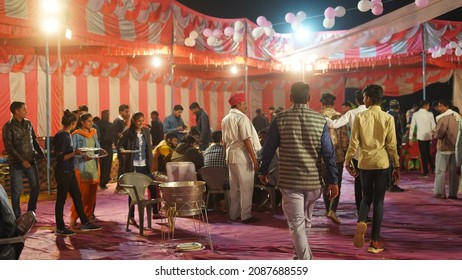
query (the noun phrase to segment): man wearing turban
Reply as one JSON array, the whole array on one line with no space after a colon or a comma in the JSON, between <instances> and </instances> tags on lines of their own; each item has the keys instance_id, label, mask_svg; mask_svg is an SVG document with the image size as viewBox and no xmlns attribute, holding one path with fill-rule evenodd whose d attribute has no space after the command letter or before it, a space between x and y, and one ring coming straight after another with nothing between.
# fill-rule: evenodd
<instances>
[{"instance_id":1,"label":"man wearing turban","mask_svg":"<svg viewBox=\"0 0 462 280\"><path fill-rule=\"evenodd\" d=\"M239 215L243 224L255 223L259 220L251 215L253 189L254 187L254 175L259 166L256 157L256 153L261 147L257 133L252 123L245 113L247 109L245 93L239 93L231 96L228 102L231 106L231 110L224 118L221 125L223 134L223 139L226 149L226 154L230 177L230 191L231 203L229 211L230 220L237 220Z\"/></svg>"}]
</instances>

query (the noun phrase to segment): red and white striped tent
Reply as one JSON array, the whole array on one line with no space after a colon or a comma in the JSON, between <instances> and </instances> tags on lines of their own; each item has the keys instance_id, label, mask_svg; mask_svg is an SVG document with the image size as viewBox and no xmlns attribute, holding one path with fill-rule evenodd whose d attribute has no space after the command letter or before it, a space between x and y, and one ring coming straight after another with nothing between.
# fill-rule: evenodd
<instances>
[{"instance_id":1,"label":"red and white striped tent","mask_svg":"<svg viewBox=\"0 0 462 280\"><path fill-rule=\"evenodd\" d=\"M170 114L174 104L180 104L186 109L195 100L209 113L212 129L219 129L221 120L229 109L227 101L231 94L238 91L248 91L250 117L257 108L267 109L271 105L289 108L289 87L295 81L304 80L312 86L310 107L320 109L319 96L325 92L330 92L337 96L337 105L343 103L345 88L361 88L370 83L383 84L387 95L394 96L408 94L422 89L422 49L426 52L427 70L425 83L445 82L454 77L456 87L460 87L460 59L454 53L433 59L428 51L431 47L444 46L451 41L462 41L461 22L429 21L402 29L377 40L369 29L370 36L362 34L360 41L346 49L338 47L333 51L311 62L315 71L293 72L289 62L307 50L306 46L299 46L289 34L264 35L258 38L253 38L252 31L257 25L246 19L219 19L200 14L172 0L69 0L62 19L73 31L73 40L53 37L48 38L50 54L49 70L51 113L51 136L59 129L62 112L66 109L74 110L79 105L86 104L92 114L99 115L102 110L109 109L112 119L117 116L119 104L128 104L132 111L141 111L148 115L151 110L158 110L162 119ZM40 18L39 0L0 0L0 37L3 41L0 47L0 124L10 119L9 106L12 101L25 101L28 108L28 115L40 136L46 136L46 79L45 38L37 26ZM310 41L315 45L309 51L342 38L351 31L318 32ZM236 26L234 36L219 35L211 47L203 33L206 28L221 30ZM194 30L199 34L193 47L186 46L185 41ZM165 65L157 69L149 63L153 56L161 58ZM186 111L183 118L188 126L194 125L194 118ZM235 64L241 71L237 74L231 74L228 69ZM446 0L431 0L429 6L440 3Z\"/></svg>"}]
</instances>

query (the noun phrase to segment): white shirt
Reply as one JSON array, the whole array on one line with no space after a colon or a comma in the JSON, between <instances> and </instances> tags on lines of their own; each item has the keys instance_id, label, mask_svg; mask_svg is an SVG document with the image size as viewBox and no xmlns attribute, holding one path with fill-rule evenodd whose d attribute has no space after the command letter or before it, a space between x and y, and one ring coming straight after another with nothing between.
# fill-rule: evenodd
<instances>
[{"instance_id":1,"label":"white shirt","mask_svg":"<svg viewBox=\"0 0 462 280\"><path fill-rule=\"evenodd\" d=\"M356 108L348 111L342 116L338 119L334 120L327 118L326 117L327 125L330 128L336 129L341 127L349 123L351 131L353 129L353 125L355 117L358 113L368 110L367 109L365 105L361 105Z\"/></svg>"},{"instance_id":2,"label":"white shirt","mask_svg":"<svg viewBox=\"0 0 462 280\"><path fill-rule=\"evenodd\" d=\"M348 111L342 116L338 119L334 120L329 119L331 118L326 118L327 123L327 127L336 129L341 127L347 124L348 123L352 132L353 126L356 115L359 113L367 110L367 107L363 104L364 105L360 105L356 108ZM355 155L354 154L354 159L358 160L360 148L359 150L359 147L358 149Z\"/></svg>"},{"instance_id":3,"label":"white shirt","mask_svg":"<svg viewBox=\"0 0 462 280\"><path fill-rule=\"evenodd\" d=\"M417 126L417 134L416 139L422 141L428 141L432 139L432 132L436 127L435 119L432 113L423 108L422 108L415 112L412 117L410 128L410 138L414 132L415 127Z\"/></svg>"},{"instance_id":4,"label":"white shirt","mask_svg":"<svg viewBox=\"0 0 462 280\"><path fill-rule=\"evenodd\" d=\"M226 146L226 155L228 164L239 163L252 163L251 154L250 156L245 147L244 140L250 138L255 153L262 148L261 147L257 133L249 118L243 113L237 109L231 109L228 114L223 119L221 125L223 136L223 140Z\"/></svg>"}]
</instances>

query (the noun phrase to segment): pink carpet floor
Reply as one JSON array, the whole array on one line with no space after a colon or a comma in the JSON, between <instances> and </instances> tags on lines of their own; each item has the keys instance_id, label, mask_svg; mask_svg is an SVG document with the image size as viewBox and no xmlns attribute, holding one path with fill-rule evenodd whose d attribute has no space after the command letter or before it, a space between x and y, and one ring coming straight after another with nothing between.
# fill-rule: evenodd
<instances>
[{"instance_id":1,"label":"pink carpet floor","mask_svg":"<svg viewBox=\"0 0 462 280\"><path fill-rule=\"evenodd\" d=\"M292 243L286 221L281 209L277 210L274 216L269 212L255 213L260 219L259 223L248 225L228 221L226 214L209 211L209 226L213 244L213 252L205 240L196 240L193 220L189 218L177 218L176 225L175 239L170 239L162 236L163 227L160 219L153 220L153 228L145 231L145 236L139 236L137 228L130 226L131 232L125 232L127 208L127 196L114 193L114 186L110 186L107 190L98 190L96 211L97 223L104 227L101 231L77 234L69 237L58 237L54 235L54 216L55 194L42 194L37 209L37 223L28 235L21 259L26 260L157 260L205 260L209 259L230 260L292 260ZM376 259L447 260L462 260L462 200L443 200L432 197L433 177L418 179L417 172L403 173L400 186L407 191L400 193L386 193L385 210L381 234L382 242L386 250L379 254L366 253L367 246L361 249L355 248L352 243L356 222L353 189L353 179L347 174L344 179L338 214L342 221L341 225L336 225L323 216L325 211L321 198L316 203L312 229L309 240L315 259L322 260ZM176 250L176 245L190 241L197 241L207 245L204 250L192 252L181 252ZM69 198L64 213L69 215ZM27 200L23 201L21 206L25 209ZM202 224L201 233L205 232ZM65 221L69 220L67 215Z\"/></svg>"}]
</instances>

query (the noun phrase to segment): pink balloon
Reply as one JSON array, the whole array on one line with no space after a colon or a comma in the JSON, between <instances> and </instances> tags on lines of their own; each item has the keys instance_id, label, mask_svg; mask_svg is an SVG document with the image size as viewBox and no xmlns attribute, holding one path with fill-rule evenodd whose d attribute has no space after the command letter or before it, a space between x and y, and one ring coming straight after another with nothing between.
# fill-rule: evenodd
<instances>
[{"instance_id":1,"label":"pink balloon","mask_svg":"<svg viewBox=\"0 0 462 280\"><path fill-rule=\"evenodd\" d=\"M208 28L207 28L203 30L203 35L206 37L210 37L212 34L212 30Z\"/></svg>"},{"instance_id":2,"label":"pink balloon","mask_svg":"<svg viewBox=\"0 0 462 280\"><path fill-rule=\"evenodd\" d=\"M285 16L285 20L286 22L291 24L291 23L295 22L296 18L295 14L291 13L287 13Z\"/></svg>"},{"instance_id":3,"label":"pink balloon","mask_svg":"<svg viewBox=\"0 0 462 280\"><path fill-rule=\"evenodd\" d=\"M229 37L233 36L234 32L234 28L232 27L226 27L224 30L224 34Z\"/></svg>"},{"instance_id":4,"label":"pink balloon","mask_svg":"<svg viewBox=\"0 0 462 280\"><path fill-rule=\"evenodd\" d=\"M372 13L377 16L381 15L383 12L383 6L379 4L374 4L372 8Z\"/></svg>"},{"instance_id":5,"label":"pink balloon","mask_svg":"<svg viewBox=\"0 0 462 280\"><path fill-rule=\"evenodd\" d=\"M427 0L415 0L415 4L420 8L426 7L427 6L429 1Z\"/></svg>"},{"instance_id":6,"label":"pink balloon","mask_svg":"<svg viewBox=\"0 0 462 280\"><path fill-rule=\"evenodd\" d=\"M219 29L215 29L214 31L213 29L212 35L216 37L217 38L221 37L223 34L221 30Z\"/></svg>"},{"instance_id":7,"label":"pink balloon","mask_svg":"<svg viewBox=\"0 0 462 280\"><path fill-rule=\"evenodd\" d=\"M324 14L325 18L331 19L335 18L336 13L334 8L330 7L329 7L325 9Z\"/></svg>"},{"instance_id":8,"label":"pink balloon","mask_svg":"<svg viewBox=\"0 0 462 280\"><path fill-rule=\"evenodd\" d=\"M371 0L372 4L379 4L379 6L381 2L382 4L382 0Z\"/></svg>"},{"instance_id":9,"label":"pink balloon","mask_svg":"<svg viewBox=\"0 0 462 280\"><path fill-rule=\"evenodd\" d=\"M271 22L271 21L266 20L263 24L262 27L267 27L271 28L273 26Z\"/></svg>"},{"instance_id":10,"label":"pink balloon","mask_svg":"<svg viewBox=\"0 0 462 280\"><path fill-rule=\"evenodd\" d=\"M264 26L265 22L267 21L266 17L262 16L259 16L256 21L259 26Z\"/></svg>"}]
</instances>

